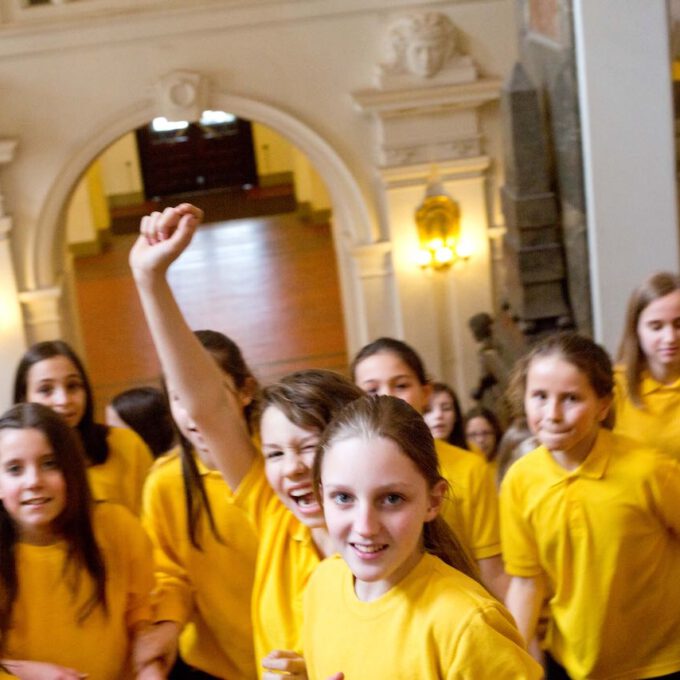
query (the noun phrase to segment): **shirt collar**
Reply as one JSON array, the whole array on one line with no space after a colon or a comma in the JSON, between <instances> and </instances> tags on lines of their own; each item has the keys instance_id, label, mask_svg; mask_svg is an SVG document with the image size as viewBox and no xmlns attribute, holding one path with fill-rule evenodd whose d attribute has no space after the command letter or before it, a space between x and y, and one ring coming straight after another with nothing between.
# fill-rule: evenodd
<instances>
[{"instance_id":1,"label":"shirt collar","mask_svg":"<svg viewBox=\"0 0 680 680\"><path fill-rule=\"evenodd\" d=\"M657 381L646 371L641 374L640 387L640 392L642 396L651 394L657 391L666 389L673 390L680 390L680 378L669 384L664 384Z\"/></svg>"},{"instance_id":2,"label":"shirt collar","mask_svg":"<svg viewBox=\"0 0 680 680\"><path fill-rule=\"evenodd\" d=\"M615 444L613 440L613 436L611 432L601 428L594 445L587 457L578 467L573 470L567 470L557 463L548 450L543 446L540 447L549 459L554 476L552 485L560 484L570 478L574 478L583 477L593 479L601 479L605 473Z\"/></svg>"}]
</instances>

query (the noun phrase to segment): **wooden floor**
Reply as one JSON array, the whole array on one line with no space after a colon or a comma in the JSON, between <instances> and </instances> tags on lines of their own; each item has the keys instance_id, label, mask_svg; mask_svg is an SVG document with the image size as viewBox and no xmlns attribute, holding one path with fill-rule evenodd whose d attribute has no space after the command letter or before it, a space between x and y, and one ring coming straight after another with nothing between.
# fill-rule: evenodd
<instances>
[{"instance_id":1,"label":"wooden floor","mask_svg":"<svg viewBox=\"0 0 680 680\"><path fill-rule=\"evenodd\" d=\"M258 379L265 384L297 368L318 367L346 371L347 359L334 249L329 227L307 224L292 213L270 217L242 219L208 224L200 228L189 248L169 271L169 281L192 329L214 329L225 333L237 342ZM127 255L135 237L131 235L113 236L111 247L103 254L76 260L76 286L87 364L95 393L96 410L100 418L107 401L120 391L136 386L157 383L159 367L127 264Z\"/></svg>"}]
</instances>

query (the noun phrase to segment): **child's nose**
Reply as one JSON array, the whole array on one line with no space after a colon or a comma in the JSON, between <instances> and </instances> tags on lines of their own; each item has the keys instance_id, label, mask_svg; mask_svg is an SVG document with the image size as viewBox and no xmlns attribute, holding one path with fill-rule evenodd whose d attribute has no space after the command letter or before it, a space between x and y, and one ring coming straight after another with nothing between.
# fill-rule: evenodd
<instances>
[{"instance_id":1,"label":"child's nose","mask_svg":"<svg viewBox=\"0 0 680 680\"><path fill-rule=\"evenodd\" d=\"M360 504L357 510L357 515L354 524L354 529L357 534L368 537L376 534L379 529L379 520L377 512L372 506L371 504Z\"/></svg>"}]
</instances>

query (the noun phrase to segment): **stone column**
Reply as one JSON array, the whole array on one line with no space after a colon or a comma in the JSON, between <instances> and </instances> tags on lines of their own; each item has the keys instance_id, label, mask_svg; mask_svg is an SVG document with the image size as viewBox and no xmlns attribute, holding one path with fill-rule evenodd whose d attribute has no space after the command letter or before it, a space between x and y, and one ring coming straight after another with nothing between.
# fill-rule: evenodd
<instances>
[{"instance_id":1,"label":"stone column","mask_svg":"<svg viewBox=\"0 0 680 680\"><path fill-rule=\"evenodd\" d=\"M675 149L671 86L668 13L666 0L630 0L624 4L617 0L573 0L575 36L585 171L585 183L595 337L611 351L615 350L623 327L626 302L631 290L651 272L662 269L679 270L679 245L675 175Z\"/></svg>"},{"instance_id":2,"label":"stone column","mask_svg":"<svg viewBox=\"0 0 680 680\"><path fill-rule=\"evenodd\" d=\"M14 369L26 346L22 315L18 299L18 292L14 266L11 250L11 240L12 218L4 212L3 195L0 192L0 359L3 369L0 373L0 411L4 412L11 403L11 397ZM17 141L0 139L0 164L9 163L13 158Z\"/></svg>"}]
</instances>

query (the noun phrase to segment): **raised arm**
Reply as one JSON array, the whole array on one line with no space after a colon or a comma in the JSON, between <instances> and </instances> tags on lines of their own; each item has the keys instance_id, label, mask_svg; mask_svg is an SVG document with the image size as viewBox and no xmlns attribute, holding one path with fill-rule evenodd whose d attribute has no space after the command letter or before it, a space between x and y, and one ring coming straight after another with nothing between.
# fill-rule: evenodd
<instances>
[{"instance_id":1,"label":"raised arm","mask_svg":"<svg viewBox=\"0 0 680 680\"><path fill-rule=\"evenodd\" d=\"M183 317L167 281L166 274L169 267L188 246L203 215L200 209L187 203L142 217L141 233L130 254L130 263L148 326L167 381L203 437L216 465L231 488L236 489L250 467L257 454L249 435L236 394L225 383L224 375L200 344Z\"/></svg>"}]
</instances>

